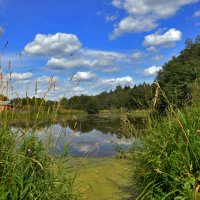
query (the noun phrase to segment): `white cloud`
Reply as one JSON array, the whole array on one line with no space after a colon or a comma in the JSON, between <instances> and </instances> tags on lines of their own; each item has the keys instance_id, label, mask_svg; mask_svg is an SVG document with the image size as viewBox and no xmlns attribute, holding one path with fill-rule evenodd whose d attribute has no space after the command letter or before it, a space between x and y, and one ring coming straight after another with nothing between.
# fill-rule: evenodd
<instances>
[{"instance_id":1,"label":"white cloud","mask_svg":"<svg viewBox=\"0 0 200 200\"><path fill-rule=\"evenodd\" d=\"M84 88L78 86L74 88L73 87L72 92L74 92L77 96L77 94L81 95L79 94L88 94L88 90L87 92Z\"/></svg>"},{"instance_id":2,"label":"white cloud","mask_svg":"<svg viewBox=\"0 0 200 200\"><path fill-rule=\"evenodd\" d=\"M47 76L40 76L42 77L38 77L37 80L38 83L51 83L59 81L59 78L56 76L51 77Z\"/></svg>"},{"instance_id":3,"label":"white cloud","mask_svg":"<svg viewBox=\"0 0 200 200\"><path fill-rule=\"evenodd\" d=\"M150 67L144 70L143 75L146 76L154 76L163 68L159 66L153 66L151 67Z\"/></svg>"},{"instance_id":4,"label":"white cloud","mask_svg":"<svg viewBox=\"0 0 200 200\"><path fill-rule=\"evenodd\" d=\"M55 34L47 34L49 35L41 34L37 34L34 40L26 45L24 49L24 51L31 55L50 56L59 56L63 55L68 56L73 54L80 50L82 45L76 35L63 33L57 33Z\"/></svg>"},{"instance_id":5,"label":"white cloud","mask_svg":"<svg viewBox=\"0 0 200 200\"><path fill-rule=\"evenodd\" d=\"M33 74L29 72L25 73L17 73L13 72L15 73L11 73L11 80L27 80L32 78ZM7 74L6 77L10 77L10 74Z\"/></svg>"},{"instance_id":6,"label":"white cloud","mask_svg":"<svg viewBox=\"0 0 200 200\"><path fill-rule=\"evenodd\" d=\"M151 30L157 27L157 25L151 17L137 17L129 16L121 20L117 26L114 30L109 37L109 39L113 40L125 33L137 33L145 31L146 32Z\"/></svg>"},{"instance_id":7,"label":"white cloud","mask_svg":"<svg viewBox=\"0 0 200 200\"><path fill-rule=\"evenodd\" d=\"M113 7L114 6L118 8L122 7L123 4L122 0L112 0Z\"/></svg>"},{"instance_id":8,"label":"white cloud","mask_svg":"<svg viewBox=\"0 0 200 200\"><path fill-rule=\"evenodd\" d=\"M78 54L78 55L72 57L66 58L59 58L53 57L48 61L46 66L49 70L56 71L62 71L67 69L78 68L82 67L85 68L94 69L98 69L103 71L115 68L115 69L118 68L119 69L118 63L127 61L128 59L126 55L117 52L107 51L88 50L84 50L82 49Z\"/></svg>"},{"instance_id":9,"label":"white cloud","mask_svg":"<svg viewBox=\"0 0 200 200\"><path fill-rule=\"evenodd\" d=\"M92 80L97 76L91 72L78 72L73 76L73 80L76 81L90 81Z\"/></svg>"},{"instance_id":10,"label":"white cloud","mask_svg":"<svg viewBox=\"0 0 200 200\"><path fill-rule=\"evenodd\" d=\"M120 69L122 62L127 62L131 59L125 54L117 52L111 51L104 51L91 49L87 49L81 48L81 43L75 35L62 33L57 33L53 35L47 35L37 34L34 40L25 46L24 51L32 55L44 56L48 56L48 60L46 66L46 68L52 71L60 72L68 69L81 68L87 68L96 70L97 69L106 72L110 73L112 71L116 71Z\"/></svg>"},{"instance_id":11,"label":"white cloud","mask_svg":"<svg viewBox=\"0 0 200 200\"><path fill-rule=\"evenodd\" d=\"M194 13L194 17L200 17L200 10L199 10Z\"/></svg>"},{"instance_id":12,"label":"white cloud","mask_svg":"<svg viewBox=\"0 0 200 200\"><path fill-rule=\"evenodd\" d=\"M133 83L133 81L132 77L128 76L124 77L118 78L114 78L102 80L103 85L104 84L117 85L124 85Z\"/></svg>"},{"instance_id":13,"label":"white cloud","mask_svg":"<svg viewBox=\"0 0 200 200\"><path fill-rule=\"evenodd\" d=\"M125 33L131 33L149 31L155 28L157 25L158 20L167 18L174 15L182 6L193 3L198 2L198 0L167 0L169 1L163 0L112 0L112 2L113 6L119 9L123 9L127 14L127 16L121 20L117 26L115 26L114 30L110 37L112 39L114 39Z\"/></svg>"},{"instance_id":14,"label":"white cloud","mask_svg":"<svg viewBox=\"0 0 200 200\"><path fill-rule=\"evenodd\" d=\"M182 35L181 31L177 30L173 28L171 29L170 29L166 32L163 34L159 34L161 33L157 32L153 34L151 34L145 37L143 44L146 46L158 46L167 47L165 48L169 47L174 46L174 45L176 42L181 40L182 39Z\"/></svg>"},{"instance_id":15,"label":"white cloud","mask_svg":"<svg viewBox=\"0 0 200 200\"><path fill-rule=\"evenodd\" d=\"M159 18L166 18L171 16L175 14L182 6L193 3L198 2L198 0L167 0L169 1L163 0L139 0L141 1L135 0L121 0L122 3L123 1L123 6L126 11L130 14L135 15L148 15L148 14L156 16Z\"/></svg>"},{"instance_id":16,"label":"white cloud","mask_svg":"<svg viewBox=\"0 0 200 200\"><path fill-rule=\"evenodd\" d=\"M103 72L109 73L113 73L118 72L120 71L120 67L109 67L108 69L104 69Z\"/></svg>"},{"instance_id":17,"label":"white cloud","mask_svg":"<svg viewBox=\"0 0 200 200\"><path fill-rule=\"evenodd\" d=\"M153 57L152 60L157 61L162 59L163 57L163 55L157 55Z\"/></svg>"},{"instance_id":18,"label":"white cloud","mask_svg":"<svg viewBox=\"0 0 200 200\"><path fill-rule=\"evenodd\" d=\"M52 58L48 61L47 66L47 68L54 71L61 71L72 68L78 68L82 67L87 68L95 68L108 67L112 65L113 64L113 60L111 59L93 59L95 60L84 58L74 58L70 59L60 58Z\"/></svg>"},{"instance_id":19,"label":"white cloud","mask_svg":"<svg viewBox=\"0 0 200 200\"><path fill-rule=\"evenodd\" d=\"M126 86L132 86L134 83L133 78L129 76L125 76L125 77L114 78L106 79L102 79L95 83L93 83L92 87L95 89L108 90L115 89L117 85Z\"/></svg>"},{"instance_id":20,"label":"white cloud","mask_svg":"<svg viewBox=\"0 0 200 200\"><path fill-rule=\"evenodd\" d=\"M157 51L156 47L152 46L150 47L149 48L148 46L147 51L153 52L156 52Z\"/></svg>"},{"instance_id":21,"label":"white cloud","mask_svg":"<svg viewBox=\"0 0 200 200\"><path fill-rule=\"evenodd\" d=\"M97 57L101 59L102 58L110 58L120 60L125 59L128 57L125 54L111 51L103 51L99 50L85 49L86 50L82 50L82 54L86 56Z\"/></svg>"},{"instance_id":22,"label":"white cloud","mask_svg":"<svg viewBox=\"0 0 200 200\"><path fill-rule=\"evenodd\" d=\"M131 56L131 58L135 60L139 59L144 56L144 53L137 51L139 52L134 52Z\"/></svg>"}]
</instances>

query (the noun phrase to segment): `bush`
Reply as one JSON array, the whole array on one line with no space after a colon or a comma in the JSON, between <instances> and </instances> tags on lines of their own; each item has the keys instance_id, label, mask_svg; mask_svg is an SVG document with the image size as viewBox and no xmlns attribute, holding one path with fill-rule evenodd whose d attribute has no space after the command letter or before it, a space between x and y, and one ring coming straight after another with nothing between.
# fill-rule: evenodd
<instances>
[{"instance_id":1,"label":"bush","mask_svg":"<svg viewBox=\"0 0 200 200\"><path fill-rule=\"evenodd\" d=\"M100 111L100 107L97 100L95 98L91 98L86 105L86 107L85 108L89 115L90 114L98 114Z\"/></svg>"},{"instance_id":2,"label":"bush","mask_svg":"<svg viewBox=\"0 0 200 200\"><path fill-rule=\"evenodd\" d=\"M175 111L171 109L167 112L167 117L160 119L155 119L150 121L148 129L145 136L137 139L141 141L139 146L132 152L130 169L132 174L131 183L131 191L135 193L132 195L134 199L146 199L144 200L153 199L157 200L164 199L182 199L189 200L194 199L195 195L198 200L198 188L200 185L200 134L198 130L200 129L200 104L196 104L191 107L187 107L183 111L177 110Z\"/></svg>"},{"instance_id":3,"label":"bush","mask_svg":"<svg viewBox=\"0 0 200 200\"><path fill-rule=\"evenodd\" d=\"M28 135L25 133L19 136L19 133L14 133L10 131L9 124L9 119L6 113L0 115L1 124L0 135L0 200L13 200L17 199L21 200L34 199L59 199L57 200L63 199L74 200L79 198L79 196L75 194L74 187L75 175L73 175L71 170L68 174L68 171L64 170L62 164L66 162L64 158L55 160L53 156L49 154L48 149L49 148L45 148L45 144L38 139L33 133Z\"/></svg>"}]
</instances>

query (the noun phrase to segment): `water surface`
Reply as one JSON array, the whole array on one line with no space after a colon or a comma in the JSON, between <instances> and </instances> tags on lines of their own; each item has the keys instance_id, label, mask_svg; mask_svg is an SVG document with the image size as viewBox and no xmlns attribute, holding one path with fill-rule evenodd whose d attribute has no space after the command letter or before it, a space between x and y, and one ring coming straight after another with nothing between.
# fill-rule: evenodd
<instances>
[{"instance_id":1,"label":"water surface","mask_svg":"<svg viewBox=\"0 0 200 200\"><path fill-rule=\"evenodd\" d=\"M41 127L36 132L39 138L40 138L45 142L51 140L51 152L55 154L60 154L64 153L66 148L71 155L77 156L100 157L110 157L116 155L116 147L124 150L128 150L134 143L134 139L129 139L119 134L120 122L120 118L102 118L95 116L88 116L83 119L65 120L64 119L59 122L53 123L49 123L51 122L41 124Z\"/></svg>"}]
</instances>

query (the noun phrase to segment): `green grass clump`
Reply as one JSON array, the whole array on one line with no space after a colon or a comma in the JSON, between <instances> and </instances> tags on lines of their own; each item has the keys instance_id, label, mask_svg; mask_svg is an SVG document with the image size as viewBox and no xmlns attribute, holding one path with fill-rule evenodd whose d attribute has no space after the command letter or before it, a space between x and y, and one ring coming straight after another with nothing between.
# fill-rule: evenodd
<instances>
[{"instance_id":1,"label":"green grass clump","mask_svg":"<svg viewBox=\"0 0 200 200\"><path fill-rule=\"evenodd\" d=\"M132 174L131 179L131 191L133 199L146 199L144 200L152 199L159 200L164 199L169 200L174 199L189 200L193 199L197 200L199 196L198 192L200 184L200 113L200 104L196 104L181 111L179 110L169 109L166 116L160 119L149 120L149 126L146 131L146 135L139 137L140 144L135 148L131 155L130 169Z\"/></svg>"},{"instance_id":2,"label":"green grass clump","mask_svg":"<svg viewBox=\"0 0 200 200\"><path fill-rule=\"evenodd\" d=\"M49 148L42 141L38 139L34 133L23 132L23 134L16 133L11 131L9 120L7 113L1 113L0 116L0 147L0 199L3 200L13 200L17 199L21 200L34 199L59 199L57 200L63 199L74 200L79 198L74 189L74 184L76 175L72 173L72 171L64 169L66 159L55 159L49 152ZM65 176L63 176L63 172L65 172Z\"/></svg>"}]
</instances>

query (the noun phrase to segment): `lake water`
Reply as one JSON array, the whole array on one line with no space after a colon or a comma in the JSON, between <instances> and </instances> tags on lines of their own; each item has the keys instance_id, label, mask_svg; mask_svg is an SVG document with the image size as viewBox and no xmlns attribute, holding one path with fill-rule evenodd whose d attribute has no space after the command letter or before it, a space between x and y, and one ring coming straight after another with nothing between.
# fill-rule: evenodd
<instances>
[{"instance_id":1,"label":"lake water","mask_svg":"<svg viewBox=\"0 0 200 200\"><path fill-rule=\"evenodd\" d=\"M64 121L53 123L55 124L49 123L45 123L37 130L36 130L38 137L44 141L49 141L50 139L52 144L51 147L51 152L55 154L63 154L67 146L68 152L72 155L77 156L100 157L108 157L116 155L116 148L120 148L124 150L128 150L133 144L135 142L134 139L128 139L123 136L119 136L120 120L119 118L102 118L92 116L79 120L77 119Z\"/></svg>"}]
</instances>

